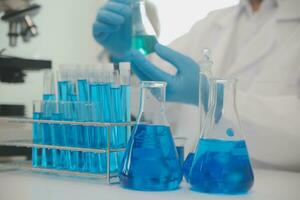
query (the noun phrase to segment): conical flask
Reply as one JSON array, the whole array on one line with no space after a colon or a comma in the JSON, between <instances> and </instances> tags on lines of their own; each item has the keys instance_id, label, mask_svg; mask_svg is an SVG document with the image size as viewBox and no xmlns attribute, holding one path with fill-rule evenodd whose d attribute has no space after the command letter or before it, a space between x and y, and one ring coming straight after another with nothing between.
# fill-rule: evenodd
<instances>
[{"instance_id":1,"label":"conical flask","mask_svg":"<svg viewBox=\"0 0 300 200\"><path fill-rule=\"evenodd\" d=\"M253 169L252 169L245 141L241 128L236 106L236 80L231 80L211 79L210 83L211 99L213 99L211 106L212 106L206 119L195 153L195 155L189 176L189 182L193 190L210 193L238 194L248 192L254 183Z\"/></svg>"},{"instance_id":2,"label":"conical flask","mask_svg":"<svg viewBox=\"0 0 300 200\"><path fill-rule=\"evenodd\" d=\"M127 146L119 174L121 186L128 189L152 191L173 190L178 188L182 178L182 172L176 149L168 123L165 116L165 98L166 82L160 82L146 81L141 83L140 104L140 109L137 123L134 128L130 139Z\"/></svg>"},{"instance_id":3,"label":"conical flask","mask_svg":"<svg viewBox=\"0 0 300 200\"><path fill-rule=\"evenodd\" d=\"M132 0L132 35L132 49L135 49L146 55L151 53L154 52L154 47L157 42L156 33L154 28L148 16L146 11L145 0Z\"/></svg>"},{"instance_id":4,"label":"conical flask","mask_svg":"<svg viewBox=\"0 0 300 200\"><path fill-rule=\"evenodd\" d=\"M202 51L201 59L198 62L201 68L200 72L199 73L199 106L198 113L199 111L199 128L200 132L194 136L194 142L190 152L188 154L184 162L183 167L183 173L186 180L189 181L188 177L190 172L191 166L193 162L194 157L194 153L196 150L196 145L197 145L201 130L203 128L204 124L209 112L209 109L212 108L211 103L211 97L209 87L209 83L211 78L213 77L212 68L213 63L212 58L212 54L210 49L205 48Z\"/></svg>"}]
</instances>

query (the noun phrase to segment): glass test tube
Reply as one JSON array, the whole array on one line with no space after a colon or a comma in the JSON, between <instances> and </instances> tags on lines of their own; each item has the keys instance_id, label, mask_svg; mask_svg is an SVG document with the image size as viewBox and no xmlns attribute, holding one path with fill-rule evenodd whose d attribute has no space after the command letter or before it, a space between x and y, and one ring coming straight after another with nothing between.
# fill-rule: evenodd
<instances>
[{"instance_id":1,"label":"glass test tube","mask_svg":"<svg viewBox=\"0 0 300 200\"><path fill-rule=\"evenodd\" d=\"M33 123L32 128L32 139L34 144L40 144L41 142L41 125L38 123ZM33 111L32 118L35 120L40 120L41 118L42 106L42 102L40 101L34 101L33 104ZM41 156L40 152L38 148L33 147L32 150L32 166L35 167L40 167L41 163Z\"/></svg>"}]
</instances>

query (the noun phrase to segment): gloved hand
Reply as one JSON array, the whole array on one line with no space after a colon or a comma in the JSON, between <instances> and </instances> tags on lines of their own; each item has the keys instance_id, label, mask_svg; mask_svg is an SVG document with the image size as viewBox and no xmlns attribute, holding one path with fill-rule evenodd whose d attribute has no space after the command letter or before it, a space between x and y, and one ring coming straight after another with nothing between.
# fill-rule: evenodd
<instances>
[{"instance_id":1,"label":"gloved hand","mask_svg":"<svg viewBox=\"0 0 300 200\"><path fill-rule=\"evenodd\" d=\"M113 57L118 58L124 57L130 49L131 43L131 15L132 11L130 5L130 0L110 0L98 11L96 19L93 25L93 35L96 41L105 47Z\"/></svg>"},{"instance_id":2,"label":"gloved hand","mask_svg":"<svg viewBox=\"0 0 300 200\"><path fill-rule=\"evenodd\" d=\"M132 68L135 73L141 80L156 81L163 81L167 82L167 88L166 97L167 101L179 102L193 104L198 106L199 90L199 66L195 61L190 58L167 47L160 44L156 44L155 48L155 52L163 59L172 64L177 70L176 75L171 75L165 72L158 68L144 57L140 52L136 51L131 51L131 60Z\"/></svg>"}]
</instances>

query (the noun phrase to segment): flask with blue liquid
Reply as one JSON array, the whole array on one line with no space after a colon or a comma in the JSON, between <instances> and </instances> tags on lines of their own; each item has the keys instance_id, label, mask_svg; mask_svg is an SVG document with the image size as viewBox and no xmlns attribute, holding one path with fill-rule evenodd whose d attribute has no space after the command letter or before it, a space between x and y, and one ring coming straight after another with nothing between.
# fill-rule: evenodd
<instances>
[{"instance_id":1,"label":"flask with blue liquid","mask_svg":"<svg viewBox=\"0 0 300 200\"><path fill-rule=\"evenodd\" d=\"M165 106L164 108L166 83L162 82L145 81L141 83L140 104L140 109L137 123L134 128L126 149L119 174L121 186L128 189L150 191L160 191L177 189L182 179L182 173L181 166L171 132L165 116Z\"/></svg>"},{"instance_id":2,"label":"flask with blue liquid","mask_svg":"<svg viewBox=\"0 0 300 200\"><path fill-rule=\"evenodd\" d=\"M211 102L208 114L205 120L197 146L190 170L187 176L189 182L191 186L192 190L209 193L234 194L238 194L245 193L250 190L254 182L254 176L246 144L241 128L236 106L236 80L225 80L212 78L210 81L210 94Z\"/></svg>"},{"instance_id":3,"label":"flask with blue liquid","mask_svg":"<svg viewBox=\"0 0 300 200\"><path fill-rule=\"evenodd\" d=\"M199 75L199 110L198 108L199 116L199 128L200 132L196 134L192 141L194 141L191 150L188 154L184 162L183 167L183 173L185 178L187 182L189 181L188 177L193 160L195 155L196 145L197 145L200 134L203 127L206 119L208 115L209 111L212 107L211 105L212 101L209 88L210 86L210 79L213 78L212 67L213 66L212 53L210 49L206 48L202 49L202 53L201 57L198 62L201 68Z\"/></svg>"}]
</instances>

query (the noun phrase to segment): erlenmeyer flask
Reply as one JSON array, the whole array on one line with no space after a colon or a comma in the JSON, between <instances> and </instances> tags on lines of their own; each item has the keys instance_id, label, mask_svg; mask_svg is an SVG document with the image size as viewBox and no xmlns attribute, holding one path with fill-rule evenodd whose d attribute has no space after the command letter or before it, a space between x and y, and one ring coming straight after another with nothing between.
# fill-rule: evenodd
<instances>
[{"instance_id":1,"label":"erlenmeyer flask","mask_svg":"<svg viewBox=\"0 0 300 200\"><path fill-rule=\"evenodd\" d=\"M198 108L199 116L199 127L200 132L194 136L194 142L191 150L188 154L185 161L184 162L183 169L183 173L186 180L189 181L189 178L188 178L196 149L197 141L200 135L201 129L203 128L205 120L208 116L209 110L211 107L211 102L209 86L210 79L213 77L212 68L213 63L212 59L211 50L206 48L202 50L202 54L201 58L198 62L201 68L199 75L199 110Z\"/></svg>"},{"instance_id":2,"label":"erlenmeyer flask","mask_svg":"<svg viewBox=\"0 0 300 200\"><path fill-rule=\"evenodd\" d=\"M132 49L134 49L138 50L145 55L149 54L153 52L154 52L154 47L157 42L156 35L156 33L150 20L147 14L145 4L145 0L132 0L132 10L133 8L132 17Z\"/></svg>"},{"instance_id":3,"label":"erlenmeyer flask","mask_svg":"<svg viewBox=\"0 0 300 200\"><path fill-rule=\"evenodd\" d=\"M165 109L164 105L165 101L165 95L166 83L162 82L145 81L141 83L140 110L137 122L134 128L125 153L119 174L121 186L128 189L154 191L171 190L177 189L182 179L182 171L175 145L165 115Z\"/></svg>"},{"instance_id":4,"label":"erlenmeyer flask","mask_svg":"<svg viewBox=\"0 0 300 200\"><path fill-rule=\"evenodd\" d=\"M193 190L204 192L213 193L238 194L247 192L252 187L254 180L253 173L244 137L241 131L240 123L236 107L236 80L231 80L211 79L210 86L211 95L213 109L210 109L208 116L205 121L201 136L198 142L197 148L195 152L195 157L189 175L189 181Z\"/></svg>"}]
</instances>

